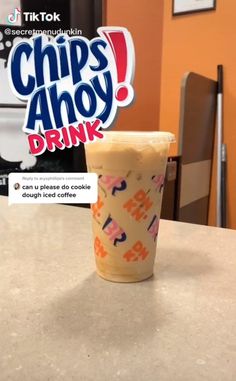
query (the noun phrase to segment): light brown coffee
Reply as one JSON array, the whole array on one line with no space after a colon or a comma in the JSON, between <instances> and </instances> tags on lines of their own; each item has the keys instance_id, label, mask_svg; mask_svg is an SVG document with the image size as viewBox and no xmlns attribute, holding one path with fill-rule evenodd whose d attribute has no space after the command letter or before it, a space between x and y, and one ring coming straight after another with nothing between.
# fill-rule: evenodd
<instances>
[{"instance_id":1,"label":"light brown coffee","mask_svg":"<svg viewBox=\"0 0 236 381\"><path fill-rule=\"evenodd\" d=\"M170 133L132 132L104 132L105 139L86 145L86 159L89 172L94 172L98 174L98 202L91 206L93 221L94 247L97 271L100 276L108 280L120 282L133 282L143 280L151 276L153 272L163 190L166 166L170 142L175 138Z\"/></svg>"}]
</instances>

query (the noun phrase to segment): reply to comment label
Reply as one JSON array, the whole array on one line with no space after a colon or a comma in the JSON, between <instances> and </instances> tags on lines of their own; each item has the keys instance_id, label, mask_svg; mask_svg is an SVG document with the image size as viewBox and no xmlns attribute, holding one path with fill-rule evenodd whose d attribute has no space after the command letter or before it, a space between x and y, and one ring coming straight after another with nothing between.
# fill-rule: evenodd
<instances>
[{"instance_id":1,"label":"reply to comment label","mask_svg":"<svg viewBox=\"0 0 236 381\"><path fill-rule=\"evenodd\" d=\"M69 203L73 204L80 203L93 203L97 202L98 186L98 181L97 174L93 173L11 173L9 176L9 204L19 204L64 203Z\"/></svg>"}]
</instances>

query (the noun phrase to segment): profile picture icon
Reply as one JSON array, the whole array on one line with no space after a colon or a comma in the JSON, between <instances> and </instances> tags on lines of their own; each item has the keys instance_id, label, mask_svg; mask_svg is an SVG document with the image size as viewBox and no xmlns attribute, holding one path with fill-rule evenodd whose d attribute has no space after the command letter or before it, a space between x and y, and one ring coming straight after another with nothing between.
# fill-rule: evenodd
<instances>
[{"instance_id":1,"label":"profile picture icon","mask_svg":"<svg viewBox=\"0 0 236 381\"><path fill-rule=\"evenodd\" d=\"M15 191L16 190L20 189L20 184L19 183L15 183L14 186Z\"/></svg>"}]
</instances>

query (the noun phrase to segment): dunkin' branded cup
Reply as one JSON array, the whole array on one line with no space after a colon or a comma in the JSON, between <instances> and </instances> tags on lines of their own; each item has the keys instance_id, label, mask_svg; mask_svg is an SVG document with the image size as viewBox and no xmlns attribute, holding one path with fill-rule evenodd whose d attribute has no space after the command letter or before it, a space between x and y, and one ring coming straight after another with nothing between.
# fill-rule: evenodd
<instances>
[{"instance_id":1,"label":"dunkin' branded cup","mask_svg":"<svg viewBox=\"0 0 236 381\"><path fill-rule=\"evenodd\" d=\"M103 131L104 139L85 145L88 171L98 173L98 202L91 205L93 223L94 245L97 272L101 277L114 282L134 282L143 280L152 276L153 272L160 217L164 180L170 143L175 141L173 133L161 132Z\"/></svg>"}]
</instances>

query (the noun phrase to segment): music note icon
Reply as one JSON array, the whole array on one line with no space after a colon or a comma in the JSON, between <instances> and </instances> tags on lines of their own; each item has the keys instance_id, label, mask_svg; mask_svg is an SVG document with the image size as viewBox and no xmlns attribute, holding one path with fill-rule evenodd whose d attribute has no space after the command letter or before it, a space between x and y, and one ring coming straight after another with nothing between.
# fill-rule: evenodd
<instances>
[{"instance_id":1,"label":"music note icon","mask_svg":"<svg viewBox=\"0 0 236 381\"><path fill-rule=\"evenodd\" d=\"M14 11L7 16L7 20L9 24L13 24L17 22L19 15L20 17L21 11L17 8L15 8Z\"/></svg>"}]
</instances>

